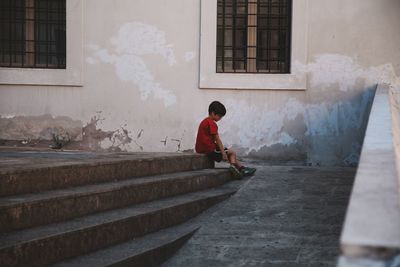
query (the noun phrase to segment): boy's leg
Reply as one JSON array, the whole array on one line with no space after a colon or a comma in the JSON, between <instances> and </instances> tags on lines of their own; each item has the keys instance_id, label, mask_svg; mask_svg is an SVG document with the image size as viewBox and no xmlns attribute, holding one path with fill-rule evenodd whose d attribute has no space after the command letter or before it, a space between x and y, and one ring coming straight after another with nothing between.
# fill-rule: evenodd
<instances>
[{"instance_id":1,"label":"boy's leg","mask_svg":"<svg viewBox=\"0 0 400 267\"><path fill-rule=\"evenodd\" d=\"M221 162L222 160L222 154L220 152L216 151L215 151L213 152L212 152L206 155L211 159L211 160L217 162Z\"/></svg>"},{"instance_id":2,"label":"boy's leg","mask_svg":"<svg viewBox=\"0 0 400 267\"><path fill-rule=\"evenodd\" d=\"M236 152L231 149L228 149L227 152L228 159L230 163L236 167L241 173L242 175L247 176L254 174L256 170L255 168L244 167L237 159L237 157Z\"/></svg>"},{"instance_id":3,"label":"boy's leg","mask_svg":"<svg viewBox=\"0 0 400 267\"><path fill-rule=\"evenodd\" d=\"M231 165L231 167L229 168L231 172L236 179L240 179L244 176L243 175L240 170L240 162L238 166L238 164L237 157L236 159L236 154L233 150L227 149L225 149L226 155L227 153L228 160Z\"/></svg>"},{"instance_id":4,"label":"boy's leg","mask_svg":"<svg viewBox=\"0 0 400 267\"><path fill-rule=\"evenodd\" d=\"M228 160L230 163L230 164L234 165L238 168L240 169L242 168L242 164L237 160L237 157L236 152L231 149L228 149L227 152Z\"/></svg>"}]
</instances>

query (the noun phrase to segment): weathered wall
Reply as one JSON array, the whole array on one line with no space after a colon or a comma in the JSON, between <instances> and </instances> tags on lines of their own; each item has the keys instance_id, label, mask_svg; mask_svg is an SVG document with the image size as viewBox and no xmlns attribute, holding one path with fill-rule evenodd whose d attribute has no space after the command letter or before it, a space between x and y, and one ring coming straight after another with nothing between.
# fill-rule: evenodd
<instances>
[{"instance_id":1,"label":"weathered wall","mask_svg":"<svg viewBox=\"0 0 400 267\"><path fill-rule=\"evenodd\" d=\"M84 140L90 149L105 149L133 151L172 151L193 149L197 126L200 120L207 115L208 104L215 99L226 104L228 113L220 123L221 136L226 145L233 146L242 154L265 159L292 160L303 160L313 164L330 165L351 165L357 162L372 96L377 82L390 82L395 83L400 72L400 37L398 33L400 0L355 0L349 1L309 0L309 15L308 40L308 62L295 62L294 66L308 74L308 87L306 91L246 90L209 90L199 89L200 0L84 0L83 28L83 87L0 85L0 139L48 138L51 131L66 131L77 140ZM82 125L83 134L76 134L76 125ZM27 127L26 121L37 121L34 127Z\"/></svg>"}]
</instances>

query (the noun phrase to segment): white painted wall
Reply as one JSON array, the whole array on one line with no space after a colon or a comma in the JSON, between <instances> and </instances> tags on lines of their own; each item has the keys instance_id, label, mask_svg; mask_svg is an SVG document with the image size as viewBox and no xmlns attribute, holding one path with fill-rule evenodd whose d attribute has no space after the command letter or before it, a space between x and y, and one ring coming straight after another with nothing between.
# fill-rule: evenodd
<instances>
[{"instance_id":1,"label":"white painted wall","mask_svg":"<svg viewBox=\"0 0 400 267\"><path fill-rule=\"evenodd\" d=\"M82 33L83 37L82 86L0 85L0 139L22 139L21 129L34 119L41 121L45 114L51 115L53 119L32 130L30 138L41 137L49 129L76 129L76 124L89 125L92 130L82 135L73 135L79 140L95 133L93 126L102 133L89 139L91 148L118 148L129 151L170 151L185 150L193 148L198 124L207 114L208 104L215 99L224 102L228 111L226 117L219 123L222 140L229 146L234 146L242 154L268 159L303 159L311 163L326 165L346 165L357 162L373 90L378 82L396 83L400 70L400 36L397 29L400 24L400 0L308 0L308 5L307 54L306 62L298 62L295 67L307 75L307 91L273 90L231 90L199 89L200 13L200 0L84 0ZM67 53L77 53L73 49Z\"/></svg>"}]
</instances>

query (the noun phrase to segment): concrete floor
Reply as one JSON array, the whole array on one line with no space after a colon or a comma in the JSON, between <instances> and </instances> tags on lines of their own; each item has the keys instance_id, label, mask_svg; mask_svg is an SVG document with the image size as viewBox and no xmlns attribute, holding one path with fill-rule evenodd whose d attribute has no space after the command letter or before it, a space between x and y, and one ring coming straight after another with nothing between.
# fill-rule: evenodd
<instances>
[{"instance_id":1,"label":"concrete floor","mask_svg":"<svg viewBox=\"0 0 400 267\"><path fill-rule=\"evenodd\" d=\"M355 168L337 168L282 166L268 166L268 164L257 163L258 170L255 176L249 179L236 195L212 210L205 213L197 219L202 222L202 227L173 258L168 261L164 266L206 266L210 267L221 266L335 266L338 254L339 240L345 213L355 173Z\"/></svg>"}]
</instances>

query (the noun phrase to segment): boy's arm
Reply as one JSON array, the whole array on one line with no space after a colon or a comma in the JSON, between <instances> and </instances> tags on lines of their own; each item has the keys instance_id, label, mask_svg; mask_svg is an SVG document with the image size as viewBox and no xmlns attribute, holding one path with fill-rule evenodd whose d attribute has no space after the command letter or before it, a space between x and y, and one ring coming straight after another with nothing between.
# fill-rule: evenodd
<instances>
[{"instance_id":1,"label":"boy's arm","mask_svg":"<svg viewBox=\"0 0 400 267\"><path fill-rule=\"evenodd\" d=\"M228 160L227 154L226 153L222 142L218 134L214 135L213 136L214 140L216 143L218 147L222 154L224 160Z\"/></svg>"}]
</instances>

